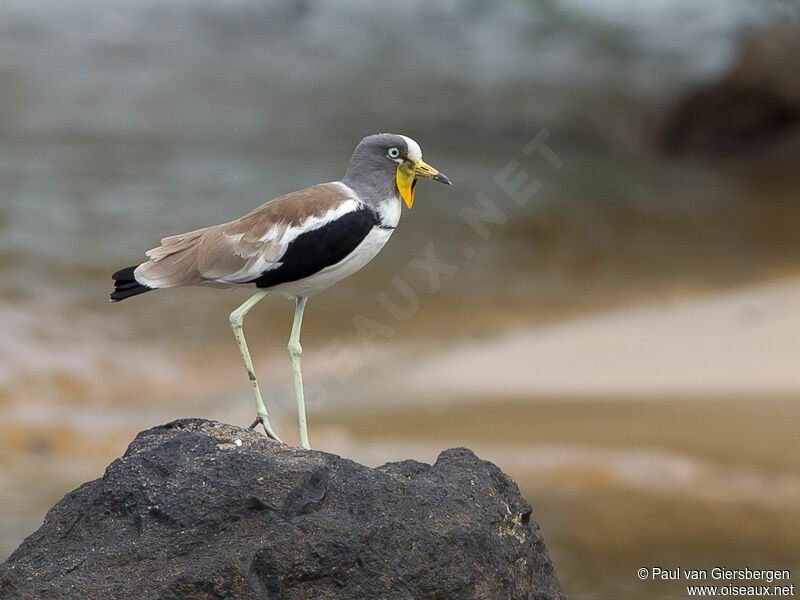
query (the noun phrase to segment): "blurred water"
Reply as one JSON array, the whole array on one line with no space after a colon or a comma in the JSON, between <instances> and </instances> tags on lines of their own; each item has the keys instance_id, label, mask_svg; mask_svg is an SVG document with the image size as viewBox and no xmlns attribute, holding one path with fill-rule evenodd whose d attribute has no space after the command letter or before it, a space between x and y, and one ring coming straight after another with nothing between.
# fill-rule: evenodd
<instances>
[{"instance_id":1,"label":"blurred water","mask_svg":"<svg viewBox=\"0 0 800 600\"><path fill-rule=\"evenodd\" d=\"M247 389L225 319L243 293L179 289L108 306L111 271L135 262L163 236L235 218L273 196L342 175L353 146L364 135L378 131L400 131L420 141L427 159L455 180L453 189L424 182L391 243L365 271L310 303L304 334L309 386L321 385L320 351L332 337L353 343L353 314L382 319L375 292L390 292L393 275L405 277L423 298L415 317L393 325L396 335L362 364L421 354L438 345L625 303L695 294L798 272L799 262L797 175L767 163L725 165L660 157L648 144L648 133L661 110L687 91L725 71L743 39L756 28L790 12L789 2L661 0L534 0L373 3L366 0L278 2L193 0L7 1L0 4L0 401L0 478L5 507L0 552L9 551L52 501L117 455L137 429L189 413L244 423L250 416ZM291 425L292 402L283 350L290 320L289 305L273 300L251 316L260 380L273 390L277 419ZM533 201L520 207L504 202L510 222L491 227L490 240L481 239L458 214L481 191L502 200L494 176L513 158L542 184ZM408 267L430 241L456 272L430 294L426 275ZM556 170L540 156L525 157L520 149L542 129L564 166ZM310 410L336 411L319 387L308 393ZM50 483L21 484L31 472L50 472ZM75 455L62 470L46 466Z\"/></svg>"},{"instance_id":2,"label":"blurred water","mask_svg":"<svg viewBox=\"0 0 800 600\"><path fill-rule=\"evenodd\" d=\"M106 2L102 6L77 0L69 3L5 2L0 9L0 232L0 295L15 298L58 294L86 308L104 297L108 271L137 260L162 236L237 217L266 199L311 183L340 177L356 140L371 131L402 131L420 139L430 160L456 179L454 190L422 185L418 204L394 242L370 269L373 279L392 272L431 237L455 249L474 234L453 214L481 189L495 189L491 178L535 134L545 127L566 168L557 173L540 162L526 165L544 184L535 201L516 213L514 223L497 229L491 245L481 244L475 263L445 289L442 299L479 286L483 301L530 305L531 293L542 308L574 303L576 286L593 288L588 303L629 293L619 280L657 272L656 278L703 280L686 256L701 253L699 264L729 280L757 275L765 260L795 263L798 245L785 217L796 216L783 185L770 174L729 172L641 157L642 131L656 108L729 65L737 42L754 27L778 14L776 5L719 0L699 6L688 0L636 3L619 0L600 2L452 2L436 7L420 1L380 7L367 2L327 3ZM670 273L675 264L691 266L685 274ZM766 204L753 219L753 201ZM738 256L726 254L734 237Z\"/></svg>"}]
</instances>

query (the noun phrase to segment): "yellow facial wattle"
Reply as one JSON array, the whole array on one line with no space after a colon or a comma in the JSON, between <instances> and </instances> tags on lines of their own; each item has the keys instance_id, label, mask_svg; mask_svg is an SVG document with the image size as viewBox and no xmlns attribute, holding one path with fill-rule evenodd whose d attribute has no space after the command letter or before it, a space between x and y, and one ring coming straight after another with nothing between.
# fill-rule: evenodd
<instances>
[{"instance_id":1,"label":"yellow facial wattle","mask_svg":"<svg viewBox=\"0 0 800 600\"><path fill-rule=\"evenodd\" d=\"M409 161L405 161L397 167L396 178L397 186L401 196L409 209L413 206L414 198L414 193L416 172L413 164Z\"/></svg>"}]
</instances>

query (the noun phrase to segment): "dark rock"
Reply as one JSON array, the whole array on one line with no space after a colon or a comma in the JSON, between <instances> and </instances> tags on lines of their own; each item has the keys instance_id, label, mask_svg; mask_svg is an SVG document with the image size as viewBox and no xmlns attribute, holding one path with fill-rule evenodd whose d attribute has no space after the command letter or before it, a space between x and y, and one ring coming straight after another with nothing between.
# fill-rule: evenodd
<instances>
[{"instance_id":1,"label":"dark rock","mask_svg":"<svg viewBox=\"0 0 800 600\"><path fill-rule=\"evenodd\" d=\"M664 121L659 136L661 145L670 151L729 156L763 156L767 158L778 158L782 156L795 161L800 153L800 34L800 28L789 25L769 27L757 35L746 45L738 61L729 73L719 81L692 94L678 104Z\"/></svg>"},{"instance_id":2,"label":"dark rock","mask_svg":"<svg viewBox=\"0 0 800 600\"><path fill-rule=\"evenodd\" d=\"M558 599L564 598L529 504L520 496L516 484L491 463L479 459L467 448L443 451L433 466L409 460L372 469L334 455L278 445L253 431L205 420L182 420L141 432L123 455L108 467L103 478L84 484L61 500L47 515L41 528L24 541L0 569L0 598L74 599L78 598L149 599L243 599L492 598Z\"/></svg>"}]
</instances>

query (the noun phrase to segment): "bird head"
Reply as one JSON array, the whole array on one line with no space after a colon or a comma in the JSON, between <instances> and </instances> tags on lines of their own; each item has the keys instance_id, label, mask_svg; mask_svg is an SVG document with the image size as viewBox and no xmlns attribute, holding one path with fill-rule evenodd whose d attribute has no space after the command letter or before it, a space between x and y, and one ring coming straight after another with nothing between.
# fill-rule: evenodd
<instances>
[{"instance_id":1,"label":"bird head","mask_svg":"<svg viewBox=\"0 0 800 600\"><path fill-rule=\"evenodd\" d=\"M396 190L410 209L413 205L415 189L418 177L428 178L449 185L453 185L448 177L422 160L422 152L418 143L407 136L395 134L376 134L363 138L354 151L345 179L364 179L369 174L379 177L382 183L388 180L396 186Z\"/></svg>"}]
</instances>

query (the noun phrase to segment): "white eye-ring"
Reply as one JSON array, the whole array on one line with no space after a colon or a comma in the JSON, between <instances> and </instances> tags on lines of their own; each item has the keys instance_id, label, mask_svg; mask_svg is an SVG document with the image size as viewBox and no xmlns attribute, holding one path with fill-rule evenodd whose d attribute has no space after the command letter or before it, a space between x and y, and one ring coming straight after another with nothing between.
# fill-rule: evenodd
<instances>
[{"instance_id":1,"label":"white eye-ring","mask_svg":"<svg viewBox=\"0 0 800 600\"><path fill-rule=\"evenodd\" d=\"M387 156L392 159L394 159L399 158L401 153L399 149L395 147L390 147L387 152Z\"/></svg>"}]
</instances>

